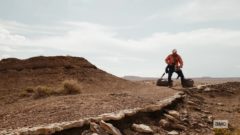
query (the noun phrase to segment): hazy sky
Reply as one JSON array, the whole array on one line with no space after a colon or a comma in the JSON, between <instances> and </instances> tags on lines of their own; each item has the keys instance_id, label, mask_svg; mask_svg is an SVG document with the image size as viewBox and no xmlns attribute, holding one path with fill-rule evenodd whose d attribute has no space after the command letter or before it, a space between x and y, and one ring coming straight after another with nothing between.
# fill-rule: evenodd
<instances>
[{"instance_id":1,"label":"hazy sky","mask_svg":"<svg viewBox=\"0 0 240 135\"><path fill-rule=\"evenodd\" d=\"M37 0L0 0L0 58L14 57L25 58L42 55L50 56L55 55L68 55L84 57L100 68L118 76L131 75L159 77L162 74L166 65L164 62L165 57L170 53L172 49L176 48L184 61L184 66L183 71L187 77L200 77L204 76L221 77L239 77L240 75L240 6L240 0Z\"/></svg>"}]
</instances>

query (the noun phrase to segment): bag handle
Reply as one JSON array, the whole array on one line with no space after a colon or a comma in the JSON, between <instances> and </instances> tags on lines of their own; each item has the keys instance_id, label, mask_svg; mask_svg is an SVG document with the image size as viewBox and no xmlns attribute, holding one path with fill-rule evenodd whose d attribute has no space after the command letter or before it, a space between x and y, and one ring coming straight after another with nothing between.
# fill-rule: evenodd
<instances>
[{"instance_id":1,"label":"bag handle","mask_svg":"<svg viewBox=\"0 0 240 135\"><path fill-rule=\"evenodd\" d=\"M164 72L160 79L162 79L164 77L165 73L166 72Z\"/></svg>"}]
</instances>

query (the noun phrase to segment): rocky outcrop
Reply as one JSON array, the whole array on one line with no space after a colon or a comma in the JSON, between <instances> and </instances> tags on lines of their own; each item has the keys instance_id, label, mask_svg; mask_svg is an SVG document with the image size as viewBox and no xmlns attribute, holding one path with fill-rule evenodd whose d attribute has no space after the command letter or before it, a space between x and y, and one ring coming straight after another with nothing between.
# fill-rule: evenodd
<instances>
[{"instance_id":1,"label":"rocky outcrop","mask_svg":"<svg viewBox=\"0 0 240 135\"><path fill-rule=\"evenodd\" d=\"M142 133L153 133L154 131L148 126L144 124L133 124L132 127L135 131Z\"/></svg>"},{"instance_id":2,"label":"rocky outcrop","mask_svg":"<svg viewBox=\"0 0 240 135\"><path fill-rule=\"evenodd\" d=\"M100 127L106 131L108 133L112 135L122 135L122 133L115 127L111 124L109 123L107 123L102 120L100 122Z\"/></svg>"},{"instance_id":3,"label":"rocky outcrop","mask_svg":"<svg viewBox=\"0 0 240 135\"><path fill-rule=\"evenodd\" d=\"M145 112L151 112L155 111L160 110L165 107L172 104L173 102L182 98L182 93L180 92L178 93L177 93L173 96L159 102L153 105L150 105L143 108L139 108L123 110L116 112L103 114L96 117L85 118L79 120L66 122L49 124L47 125L43 125L30 128L22 128L14 130L5 130L0 132L0 135L33 135L31 134L38 135L48 135L65 130L73 128L79 128L85 126L83 125L88 125L92 122L100 123L99 126L105 130L107 130L113 134L120 135L120 132L113 126L108 123L104 122L106 121L113 120L120 120L126 117L127 116L132 116L138 114L136 113ZM97 130L97 125L92 124L92 130ZM172 116L171 116L171 117L175 118Z\"/></svg>"}]
</instances>

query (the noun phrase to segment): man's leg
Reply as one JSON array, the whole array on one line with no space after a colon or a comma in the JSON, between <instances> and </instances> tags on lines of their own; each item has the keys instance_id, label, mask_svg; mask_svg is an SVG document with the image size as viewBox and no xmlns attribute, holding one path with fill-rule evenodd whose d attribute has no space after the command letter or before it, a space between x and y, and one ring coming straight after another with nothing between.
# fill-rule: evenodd
<instances>
[{"instance_id":1,"label":"man's leg","mask_svg":"<svg viewBox=\"0 0 240 135\"><path fill-rule=\"evenodd\" d=\"M181 79L181 83L183 87L184 85L184 81L185 79L183 73L181 69L177 70L176 72Z\"/></svg>"},{"instance_id":2,"label":"man's leg","mask_svg":"<svg viewBox=\"0 0 240 135\"><path fill-rule=\"evenodd\" d=\"M171 78L174 71L174 66L169 66L168 77L168 83L169 87L172 87L172 79Z\"/></svg>"}]
</instances>

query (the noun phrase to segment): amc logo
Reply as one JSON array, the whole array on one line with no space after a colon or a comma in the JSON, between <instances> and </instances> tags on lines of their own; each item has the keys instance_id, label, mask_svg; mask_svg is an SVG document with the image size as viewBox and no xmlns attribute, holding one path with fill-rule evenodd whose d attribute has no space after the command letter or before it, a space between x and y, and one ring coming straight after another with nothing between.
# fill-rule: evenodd
<instances>
[{"instance_id":1,"label":"amc logo","mask_svg":"<svg viewBox=\"0 0 240 135\"><path fill-rule=\"evenodd\" d=\"M213 123L213 128L228 128L228 120L214 120Z\"/></svg>"}]
</instances>

